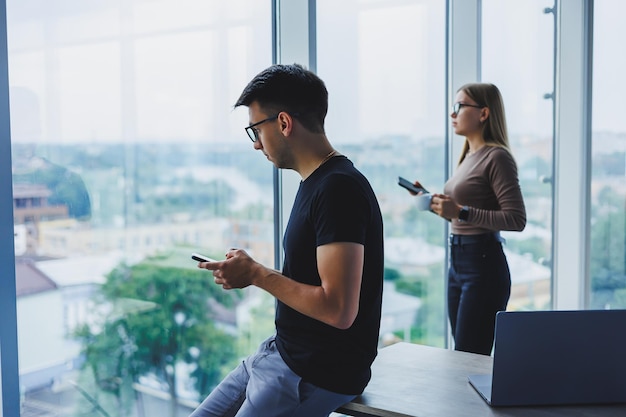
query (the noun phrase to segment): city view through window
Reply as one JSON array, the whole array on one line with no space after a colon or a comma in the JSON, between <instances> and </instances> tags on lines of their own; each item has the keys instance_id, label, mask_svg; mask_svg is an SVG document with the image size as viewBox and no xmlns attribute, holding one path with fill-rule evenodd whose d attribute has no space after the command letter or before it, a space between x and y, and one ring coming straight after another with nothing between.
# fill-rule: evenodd
<instances>
[{"instance_id":1,"label":"city view through window","mask_svg":"<svg viewBox=\"0 0 626 417\"><path fill-rule=\"evenodd\" d=\"M273 331L274 299L253 288L225 292L189 257L194 251L220 259L229 247L243 248L264 265L275 266L274 171L262 153L254 150L243 129L248 123L247 110L231 108L247 81L272 62L272 5L270 1L138 0L115 2L47 1L42 9L35 0L8 0L7 8L20 387L23 416L186 416L237 363ZM326 130L331 142L368 177L379 199L385 222L385 280L380 347L399 341L446 347L447 317L445 308L446 222L432 213L418 210L413 198L397 184L398 175L422 182L430 191L442 191L446 176L448 114L445 83L446 47L446 1L439 0L373 2L317 0L317 70L331 93ZM504 95L510 135L528 215L528 225L522 233L504 233L513 286L509 310L551 309L552 189L553 103L544 96L553 90L554 20L543 12L549 1L518 2L483 0L481 80L496 83ZM590 308L626 308L625 202L626 127L615 113L620 106L602 98L612 95L604 71L626 69L623 59L598 46L595 50L593 157ZM596 0L596 19L611 22L622 3ZM336 38L337 21L347 35ZM610 43L598 33L595 41Z\"/></svg>"}]
</instances>

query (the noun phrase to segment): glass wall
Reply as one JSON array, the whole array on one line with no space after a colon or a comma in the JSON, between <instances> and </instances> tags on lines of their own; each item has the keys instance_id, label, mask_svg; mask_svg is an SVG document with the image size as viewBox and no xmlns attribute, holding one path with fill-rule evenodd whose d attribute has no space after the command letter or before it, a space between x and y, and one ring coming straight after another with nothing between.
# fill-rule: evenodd
<instances>
[{"instance_id":1,"label":"glass wall","mask_svg":"<svg viewBox=\"0 0 626 417\"><path fill-rule=\"evenodd\" d=\"M592 169L590 194L591 202L590 225L590 308L626 308L626 122L620 109L623 96L623 84L619 81L626 68L626 56L620 52L622 48L618 40L626 34L626 30L620 18L626 11L626 4L618 0L596 0L594 4L593 93L592 132Z\"/></svg>"},{"instance_id":2,"label":"glass wall","mask_svg":"<svg viewBox=\"0 0 626 417\"><path fill-rule=\"evenodd\" d=\"M253 147L242 128L247 125L247 112L230 110L244 86L252 76L272 63L272 6L270 1L138 0L88 2L73 0L8 0L7 7L14 202L20 389L23 398L22 415L188 416L191 407L210 390L239 359L271 332L273 300L252 291L223 292L189 257L193 251L221 259L228 247L245 248L262 263L274 265L272 167Z\"/></svg>"},{"instance_id":3,"label":"glass wall","mask_svg":"<svg viewBox=\"0 0 626 417\"><path fill-rule=\"evenodd\" d=\"M544 9L552 6L552 1L542 0L515 2L503 0L482 0L481 59L481 81L495 84L501 91L505 106L510 144L518 165L520 183L527 211L527 226L523 232L505 232L505 251L511 271L512 287L508 310L546 309L551 307L552 194L553 128L553 107L551 95L554 90L554 15L544 13Z\"/></svg>"},{"instance_id":4,"label":"glass wall","mask_svg":"<svg viewBox=\"0 0 626 417\"><path fill-rule=\"evenodd\" d=\"M16 282L22 416L185 416L242 355L249 353L273 328L273 300L254 290L219 292L188 256L195 251L219 258L229 246L243 247L267 266L274 264L273 169L245 136L246 111L230 109L248 79L272 63L272 0L136 0L108 1L48 0L7 0ZM446 12L464 0L300 0L316 6L315 68L330 90L327 130L331 142L368 176L378 196L385 220L386 268L381 345L400 340L445 347L447 320L445 311L446 225L440 218L418 210L412 197L396 184L398 176L421 181L429 190L440 191L446 178L447 160L456 161L458 155L448 155L448 108L446 43L464 22L447 20ZM554 185L565 178L554 178L554 68L562 52L555 49L555 26L551 0L482 0L475 3L481 19L478 49L481 81L495 83L503 92L512 147L518 163L529 221L524 233L504 233L513 282L510 310L559 307L552 290L590 280L581 308L626 308L626 126L618 114L621 86L617 81L626 68L617 40L624 30L617 19L626 7L618 0L594 0L592 171L590 182L590 253L572 253L573 258L590 256L590 276L558 282L559 271L552 269L553 220L567 217L568 209L553 202Z\"/></svg>"},{"instance_id":5,"label":"glass wall","mask_svg":"<svg viewBox=\"0 0 626 417\"><path fill-rule=\"evenodd\" d=\"M447 119L445 100L446 2L441 0L390 1L378 2L355 0L345 1L317 0L317 73L326 81L330 97L327 131L329 138L339 151L347 155L370 180L380 202L385 224L385 283L381 332L383 343L401 340L444 347L447 324L444 302L445 238L445 221L427 211L419 211L414 198L404 189L397 185L398 176L419 181L432 192L443 189L446 152L445 136ZM336 36L339 27L343 36Z\"/></svg>"}]
</instances>

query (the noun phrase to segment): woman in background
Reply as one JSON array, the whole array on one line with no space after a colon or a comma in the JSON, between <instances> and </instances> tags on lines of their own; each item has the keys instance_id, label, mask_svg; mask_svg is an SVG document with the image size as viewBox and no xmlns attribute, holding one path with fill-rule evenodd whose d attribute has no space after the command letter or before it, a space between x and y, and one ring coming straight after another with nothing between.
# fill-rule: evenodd
<instances>
[{"instance_id":1,"label":"woman in background","mask_svg":"<svg viewBox=\"0 0 626 417\"><path fill-rule=\"evenodd\" d=\"M510 294L511 281L509 267L503 251L500 231L522 231L526 223L526 213L518 178L517 166L509 146L503 101L497 86L485 83L473 83L462 86L457 92L451 115L454 132L465 139L456 172L445 184L443 194L433 194L431 201L431 210L451 222L450 249L451 254L448 275L448 313L456 350L490 355L493 344L496 312L506 310Z\"/></svg>"}]
</instances>

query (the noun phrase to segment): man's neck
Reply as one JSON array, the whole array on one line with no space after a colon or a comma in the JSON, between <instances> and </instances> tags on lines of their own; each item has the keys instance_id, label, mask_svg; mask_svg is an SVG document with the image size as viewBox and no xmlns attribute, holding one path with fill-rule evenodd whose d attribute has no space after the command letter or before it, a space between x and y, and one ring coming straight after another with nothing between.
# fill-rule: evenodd
<instances>
[{"instance_id":1,"label":"man's neck","mask_svg":"<svg viewBox=\"0 0 626 417\"><path fill-rule=\"evenodd\" d=\"M300 143L305 147L298 151L299 161L299 166L297 170L304 181L308 177L317 169L333 157L337 155L337 151L332 146L325 136L326 135L312 135L309 137L302 138Z\"/></svg>"}]
</instances>

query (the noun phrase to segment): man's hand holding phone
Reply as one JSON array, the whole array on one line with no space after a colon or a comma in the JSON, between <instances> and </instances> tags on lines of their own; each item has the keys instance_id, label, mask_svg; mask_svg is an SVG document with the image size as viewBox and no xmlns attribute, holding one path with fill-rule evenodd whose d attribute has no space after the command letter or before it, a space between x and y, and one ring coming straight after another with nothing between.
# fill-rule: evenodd
<instances>
[{"instance_id":1,"label":"man's hand holding phone","mask_svg":"<svg viewBox=\"0 0 626 417\"><path fill-rule=\"evenodd\" d=\"M267 269L255 261L242 249L230 249L226 255L226 259L222 260L216 260L201 254L193 253L191 258L197 261L206 263L198 266L213 272L214 282L227 290L235 288L244 288L253 284L254 277L267 276Z\"/></svg>"}]
</instances>

